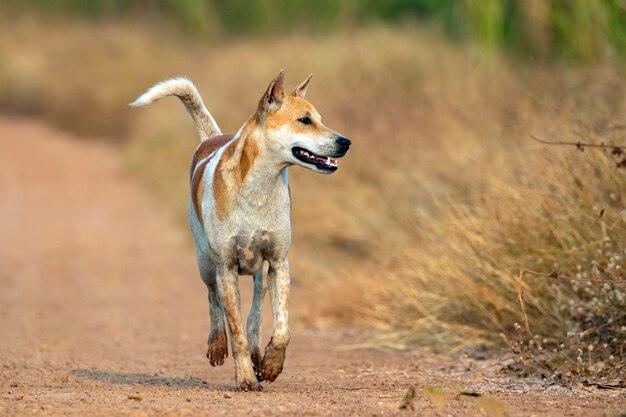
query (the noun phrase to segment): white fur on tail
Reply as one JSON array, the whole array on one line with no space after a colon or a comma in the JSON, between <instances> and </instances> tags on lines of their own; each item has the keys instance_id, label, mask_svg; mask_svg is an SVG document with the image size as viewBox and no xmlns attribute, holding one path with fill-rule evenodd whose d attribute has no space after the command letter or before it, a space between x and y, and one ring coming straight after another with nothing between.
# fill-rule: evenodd
<instances>
[{"instance_id":1,"label":"white fur on tail","mask_svg":"<svg viewBox=\"0 0 626 417\"><path fill-rule=\"evenodd\" d=\"M205 106L199 93L193 83L185 78L179 77L164 81L155 85L131 104L129 106L144 106L152 103L162 98L173 95L179 98L194 120L201 142L211 137L222 134L219 127Z\"/></svg>"}]
</instances>

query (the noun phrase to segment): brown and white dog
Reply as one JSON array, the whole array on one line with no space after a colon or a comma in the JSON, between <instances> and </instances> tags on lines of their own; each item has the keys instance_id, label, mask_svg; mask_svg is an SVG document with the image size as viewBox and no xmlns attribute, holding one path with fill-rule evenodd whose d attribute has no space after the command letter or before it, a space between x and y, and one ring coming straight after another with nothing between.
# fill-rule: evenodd
<instances>
[{"instance_id":1,"label":"brown and white dog","mask_svg":"<svg viewBox=\"0 0 626 417\"><path fill-rule=\"evenodd\" d=\"M323 125L319 112L304 98L310 82L311 75L288 95L283 91L284 75L283 70L271 83L260 101L256 110L235 135L222 135L218 126L204 105L196 88L189 80L182 78L168 80L154 86L130 105L143 106L170 95L178 96L195 122L201 141L193 156L190 169L191 195L189 207L190 224L196 244L197 259L201 277L207 286L211 321L207 355L212 366L222 365L228 354L224 315L230 332L237 390L262 390L260 381L273 382L282 371L287 346L290 338L287 307L290 288L290 278L287 256L291 241L290 202L287 167L297 164L320 173L329 174L337 170L337 159L347 154L351 141ZM254 275L253 303L247 320L246 339L242 323L238 282L239 275ZM273 336L261 355L262 302L266 291L265 281L269 287L274 319ZM264 264L267 272L264 278Z\"/></svg>"}]
</instances>

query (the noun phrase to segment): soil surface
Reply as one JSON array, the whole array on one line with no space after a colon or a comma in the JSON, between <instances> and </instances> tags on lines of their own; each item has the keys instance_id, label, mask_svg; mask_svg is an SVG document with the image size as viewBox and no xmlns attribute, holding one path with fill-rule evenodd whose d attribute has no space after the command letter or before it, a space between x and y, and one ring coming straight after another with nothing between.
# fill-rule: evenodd
<instances>
[{"instance_id":1,"label":"soil surface","mask_svg":"<svg viewBox=\"0 0 626 417\"><path fill-rule=\"evenodd\" d=\"M501 405L509 416L611 416L626 412L626 392L582 387L565 388L534 380L521 380L499 374L500 362L469 355L445 357L421 353L345 348L354 341L347 333L313 330L301 324L293 326L284 372L274 384L264 383L264 393L235 393L233 361L230 356L223 367L211 368L205 356L209 322L206 290L198 276L190 234L173 223L167 201L158 200L124 171L121 156L114 147L74 138L32 121L0 118L0 415L247 415L361 415L444 416L501 415ZM403 393L410 385L417 389L412 409L400 410ZM241 278L244 309L249 307L251 279ZM424 388L441 386L446 394L426 397ZM483 398L457 395L462 390L482 393ZM436 407L437 398L446 399L441 410ZM300 303L294 302L290 308L297 311Z\"/></svg>"}]
</instances>

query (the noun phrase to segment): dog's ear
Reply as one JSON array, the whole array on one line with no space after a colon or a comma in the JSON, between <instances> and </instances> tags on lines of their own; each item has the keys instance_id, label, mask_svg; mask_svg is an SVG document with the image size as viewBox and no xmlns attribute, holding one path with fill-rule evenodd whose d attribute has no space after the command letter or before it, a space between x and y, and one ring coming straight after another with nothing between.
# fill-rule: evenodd
<instances>
[{"instance_id":1,"label":"dog's ear","mask_svg":"<svg viewBox=\"0 0 626 417\"><path fill-rule=\"evenodd\" d=\"M310 74L308 78L299 85L294 88L291 94L292 96L296 96L304 99L313 74Z\"/></svg>"},{"instance_id":2,"label":"dog's ear","mask_svg":"<svg viewBox=\"0 0 626 417\"><path fill-rule=\"evenodd\" d=\"M277 77L270 83L266 92L261 99L258 106L257 113L262 120L264 114L268 112L278 110L281 106L286 96L283 88L285 75L284 70L281 70Z\"/></svg>"}]
</instances>

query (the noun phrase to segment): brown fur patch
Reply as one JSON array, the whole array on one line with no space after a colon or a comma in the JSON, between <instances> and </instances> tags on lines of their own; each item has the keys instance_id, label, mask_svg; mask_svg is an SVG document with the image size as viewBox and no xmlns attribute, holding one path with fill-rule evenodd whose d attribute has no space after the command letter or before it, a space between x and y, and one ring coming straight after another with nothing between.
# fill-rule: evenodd
<instances>
[{"instance_id":1,"label":"brown fur patch","mask_svg":"<svg viewBox=\"0 0 626 417\"><path fill-rule=\"evenodd\" d=\"M224 220L230 211L234 198L229 192L235 192L241 188L259 153L259 147L252 133L257 126L255 118L250 118L242 130L239 138L234 141L224 150L216 168L213 179L213 186L215 201L216 212L219 219ZM235 188L234 190L229 190L225 181L225 176L230 176L231 182ZM241 148L238 161L231 161L239 146Z\"/></svg>"},{"instance_id":2,"label":"brown fur patch","mask_svg":"<svg viewBox=\"0 0 626 417\"><path fill-rule=\"evenodd\" d=\"M212 153L216 151L230 141L233 137L233 135L220 135L207 140L203 141L196 150L193 156L191 166L191 196L196 215L201 225L203 224L200 207L204 191L203 182L205 169L212 158L209 158L203 161L206 158Z\"/></svg>"},{"instance_id":3,"label":"brown fur patch","mask_svg":"<svg viewBox=\"0 0 626 417\"><path fill-rule=\"evenodd\" d=\"M250 137L246 137L246 141L244 144L242 151L240 163L240 185L242 185L255 160L258 155L258 146L254 140Z\"/></svg>"},{"instance_id":4,"label":"brown fur patch","mask_svg":"<svg viewBox=\"0 0 626 417\"><path fill-rule=\"evenodd\" d=\"M203 226L203 220L201 214L201 203L204 191L204 187L200 185L203 184L204 174L205 169L209 162L211 158L210 158L201 162L195 171L192 178L191 187L191 196L195 212L198 219L201 225Z\"/></svg>"},{"instance_id":5,"label":"brown fur patch","mask_svg":"<svg viewBox=\"0 0 626 417\"><path fill-rule=\"evenodd\" d=\"M233 142L224 150L220 159L218 162L213 178L213 190L215 202L215 207L217 215L220 220L224 220L230 210L230 204L227 187L224 178L225 173L224 167L224 163L231 159L239 139Z\"/></svg>"},{"instance_id":6,"label":"brown fur patch","mask_svg":"<svg viewBox=\"0 0 626 417\"><path fill-rule=\"evenodd\" d=\"M191 167L190 178L192 178L195 169L198 162L205 158L213 152L217 150L223 146L231 140L235 135L219 135L211 138L200 143L200 144L194 153L192 158Z\"/></svg>"}]
</instances>

